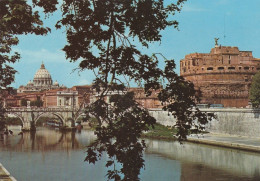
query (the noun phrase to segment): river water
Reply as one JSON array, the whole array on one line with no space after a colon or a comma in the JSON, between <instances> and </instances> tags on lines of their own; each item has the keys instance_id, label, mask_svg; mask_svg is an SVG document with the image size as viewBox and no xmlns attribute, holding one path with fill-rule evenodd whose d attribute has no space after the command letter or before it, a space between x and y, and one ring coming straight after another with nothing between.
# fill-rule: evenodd
<instances>
[{"instance_id":1,"label":"river water","mask_svg":"<svg viewBox=\"0 0 260 181\"><path fill-rule=\"evenodd\" d=\"M19 181L102 181L107 179L105 177L107 169L104 167L106 159L106 155L103 156L101 160L94 165L90 165L83 161L86 155L85 151L85 147L95 139L93 132L84 130L80 132L72 133L70 132L65 134L58 131L44 128L38 128L36 134L26 133L22 136L18 134L19 130L13 128L14 135L6 136L4 140L0 140L0 161L15 178ZM177 142L172 142L152 140L146 140L148 147L145 152L145 168L141 172L140 179L146 181L206 181L210 180L233 181L260 181L260 154L241 151L188 143L180 144Z\"/></svg>"}]
</instances>

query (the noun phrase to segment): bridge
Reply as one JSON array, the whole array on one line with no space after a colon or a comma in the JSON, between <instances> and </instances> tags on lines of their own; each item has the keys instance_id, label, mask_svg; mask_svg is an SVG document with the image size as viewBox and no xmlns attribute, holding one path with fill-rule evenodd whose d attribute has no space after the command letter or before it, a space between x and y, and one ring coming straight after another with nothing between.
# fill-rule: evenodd
<instances>
[{"instance_id":1,"label":"bridge","mask_svg":"<svg viewBox=\"0 0 260 181\"><path fill-rule=\"evenodd\" d=\"M221 133L225 133L246 136L259 137L260 133L260 109L238 108L226 108L216 109L209 108L205 109L201 109L202 112L209 113L215 113L217 119L210 122L206 126L207 131ZM80 109L72 108L36 108L31 107L27 108L16 108L6 109L6 115L12 115L19 118L22 122L23 130L34 130L36 124L40 117L44 116L49 117L56 117L62 124L64 126L68 128L74 128L76 123L80 116L84 115L84 110ZM163 125L168 126L172 126L176 124L176 119L172 116L168 116L168 112L160 109L149 109L150 114L156 118L157 122Z\"/></svg>"},{"instance_id":2,"label":"bridge","mask_svg":"<svg viewBox=\"0 0 260 181\"><path fill-rule=\"evenodd\" d=\"M61 122L63 126L70 128L74 128L75 127L75 123L79 118L80 116L84 115L84 113L81 109L71 108L38 108L29 107L25 108L14 108L6 109L4 113L8 116L14 116L20 119L22 123L22 129L26 131L33 130L35 130L35 126L40 117L44 116L47 117L55 117Z\"/></svg>"}]
</instances>

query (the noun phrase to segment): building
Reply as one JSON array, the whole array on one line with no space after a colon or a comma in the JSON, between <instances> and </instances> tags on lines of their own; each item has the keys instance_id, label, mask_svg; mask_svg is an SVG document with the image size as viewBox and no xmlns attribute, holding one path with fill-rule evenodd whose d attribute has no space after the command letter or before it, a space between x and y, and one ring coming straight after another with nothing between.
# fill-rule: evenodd
<instances>
[{"instance_id":1,"label":"building","mask_svg":"<svg viewBox=\"0 0 260 181\"><path fill-rule=\"evenodd\" d=\"M138 104L145 108L149 109L156 108L161 108L163 107L161 103L158 98L158 94L160 91L161 90L152 91L151 95L150 96L146 96L145 92L143 88L135 88L133 87L128 89L129 92L134 92L134 98Z\"/></svg>"},{"instance_id":2,"label":"building","mask_svg":"<svg viewBox=\"0 0 260 181\"><path fill-rule=\"evenodd\" d=\"M78 92L78 105L83 107L87 107L85 106L87 105L92 101L89 99L93 98L93 94L92 85L76 85L78 86L74 86L70 89Z\"/></svg>"},{"instance_id":3,"label":"building","mask_svg":"<svg viewBox=\"0 0 260 181\"><path fill-rule=\"evenodd\" d=\"M43 105L45 107L57 107L58 105L57 92L66 90L64 89L55 89L53 90L49 90L44 92L43 101L44 102Z\"/></svg>"},{"instance_id":4,"label":"building","mask_svg":"<svg viewBox=\"0 0 260 181\"><path fill-rule=\"evenodd\" d=\"M244 107L248 106L249 102L249 89L252 81L252 77L260 70L260 59L253 57L252 51L240 51L237 47L223 46L219 46L216 40L216 44L215 48L212 48L210 53L193 53L186 55L184 59L180 61L180 75L184 77L187 80L193 82L195 88L198 92L201 99L200 103L213 104L222 104L226 107Z\"/></svg>"},{"instance_id":5,"label":"building","mask_svg":"<svg viewBox=\"0 0 260 181\"><path fill-rule=\"evenodd\" d=\"M52 77L47 69L46 69L44 64L42 62L40 69L36 72L34 76L33 81L30 80L27 85L18 87L17 94L8 96L6 100L6 106L15 107L26 106L26 104L30 102L30 106L34 106L53 107L71 107L78 108L85 107L89 104L93 102L97 99L98 93L93 90L91 85L81 85L73 86L70 90L64 86L60 86L57 81L53 83ZM158 93L154 91L151 96L147 97L146 96L143 88L129 88L129 91L134 91L136 101L142 106L146 108L162 108L161 104L157 97ZM113 92L108 92L108 94L104 99L109 102L110 97L116 93L112 91ZM123 95L123 92L119 93Z\"/></svg>"},{"instance_id":6,"label":"building","mask_svg":"<svg viewBox=\"0 0 260 181\"><path fill-rule=\"evenodd\" d=\"M57 104L56 102L57 107L72 108L77 108L79 107L78 102L78 91L75 91L67 89L68 90L61 91L57 91Z\"/></svg>"},{"instance_id":7,"label":"building","mask_svg":"<svg viewBox=\"0 0 260 181\"><path fill-rule=\"evenodd\" d=\"M42 62L40 69L38 70L37 71L34 76L33 81L30 80L27 85L23 86L23 85L18 88L17 93L21 93L36 92L40 92L40 91L56 89L60 88L64 88L66 86L60 86L58 82L56 80L53 84L53 81L49 72L45 67L45 66Z\"/></svg>"},{"instance_id":8,"label":"building","mask_svg":"<svg viewBox=\"0 0 260 181\"><path fill-rule=\"evenodd\" d=\"M110 104L111 96L116 95L123 95L127 93L125 92L133 92L134 94L134 100L142 107L148 109L158 108L162 108L163 106L159 100L158 98L158 94L160 90L153 90L150 96L146 96L145 91L143 88L137 87L131 87L124 91L108 91L104 97L104 101ZM101 93L95 92L94 92L91 97L90 102L92 103L97 100Z\"/></svg>"}]
</instances>

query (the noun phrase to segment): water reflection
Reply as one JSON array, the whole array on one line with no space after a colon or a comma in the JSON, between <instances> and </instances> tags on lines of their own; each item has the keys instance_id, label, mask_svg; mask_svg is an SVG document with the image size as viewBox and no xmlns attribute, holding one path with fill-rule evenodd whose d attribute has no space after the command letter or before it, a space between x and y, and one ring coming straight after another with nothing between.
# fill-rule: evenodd
<instances>
[{"instance_id":1,"label":"water reflection","mask_svg":"<svg viewBox=\"0 0 260 181\"><path fill-rule=\"evenodd\" d=\"M38 180L73 180L78 181L85 180L94 181L105 180L106 170L104 166L106 159L106 155L95 165L89 165L83 161L85 156L85 147L94 141L95 137L93 132L84 130L80 132L70 132L64 133L54 130L43 128L38 129L35 133L24 133L23 136L17 134L21 130L12 128L14 132L14 136L5 136L5 139L0 141L0 162L14 175L17 180L34 180L36 176ZM177 142L173 142L150 140L146 140L148 147L145 152L146 167L141 173L141 180L148 181L197 181L220 180L233 181L231 180L248 181L260 181L260 154L256 154L235 150L188 143L181 145Z\"/></svg>"},{"instance_id":2,"label":"water reflection","mask_svg":"<svg viewBox=\"0 0 260 181\"><path fill-rule=\"evenodd\" d=\"M45 152L57 150L68 150L81 149L85 146L87 145L95 139L93 132L84 133L68 132L61 132L57 130L44 128L37 128L37 132L26 132L22 134L24 135L18 135L19 131L19 129L17 129L13 128L14 135L5 136L3 140L0 143L0 150L3 149L11 151L27 151L25 152L32 151Z\"/></svg>"},{"instance_id":3,"label":"water reflection","mask_svg":"<svg viewBox=\"0 0 260 181\"><path fill-rule=\"evenodd\" d=\"M210 180L211 177L215 177L218 175L225 174L227 178L230 176L235 177L239 177L238 181L239 180L260 180L260 154L247 152L242 151L210 146L188 143L181 144L177 142L173 142L150 140L146 140L148 146L147 153L159 154L170 159L181 160L182 164L182 180L194 178L194 180ZM211 170L211 172L208 171Z\"/></svg>"}]
</instances>

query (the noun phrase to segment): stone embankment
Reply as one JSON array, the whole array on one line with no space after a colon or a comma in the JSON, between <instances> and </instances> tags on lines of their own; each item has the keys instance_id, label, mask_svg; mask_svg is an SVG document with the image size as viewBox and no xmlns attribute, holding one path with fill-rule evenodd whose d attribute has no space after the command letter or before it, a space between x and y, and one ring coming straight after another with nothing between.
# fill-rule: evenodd
<instances>
[{"instance_id":1,"label":"stone embankment","mask_svg":"<svg viewBox=\"0 0 260 181\"><path fill-rule=\"evenodd\" d=\"M201 111L208 113L213 113L216 115L216 119L210 122L206 126L206 131L210 132L209 134L199 135L201 136L195 135L188 137L188 141L193 142L211 145L231 148L243 150L248 151L260 152L260 109L238 108L209 108L207 109L201 109ZM161 124L165 126L172 126L176 123L176 119L172 116L167 114L168 112L157 109L153 109L149 112L157 119L157 123Z\"/></svg>"},{"instance_id":2,"label":"stone embankment","mask_svg":"<svg viewBox=\"0 0 260 181\"><path fill-rule=\"evenodd\" d=\"M18 181L13 177L11 176L9 172L5 169L3 165L0 163L0 180L3 181Z\"/></svg>"},{"instance_id":3,"label":"stone embankment","mask_svg":"<svg viewBox=\"0 0 260 181\"><path fill-rule=\"evenodd\" d=\"M211 132L209 133L226 134L240 136L245 136L255 138L260 138L260 110L258 109L240 108L209 108L205 109L205 108L200 110L203 112L208 113L213 113L216 115L216 119L209 122L206 126L206 131ZM161 124L165 126L171 126L175 125L176 121L176 120L173 116L169 116L167 112L160 109L152 109L148 111L157 119L157 123Z\"/></svg>"},{"instance_id":4,"label":"stone embankment","mask_svg":"<svg viewBox=\"0 0 260 181\"><path fill-rule=\"evenodd\" d=\"M188 137L188 142L192 142L197 143L210 145L223 147L237 149L247 151L256 152L260 153L260 138L256 138L241 136L235 136L224 134L220 134L208 133L210 134L198 135L192 135Z\"/></svg>"}]
</instances>

